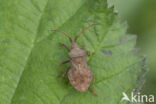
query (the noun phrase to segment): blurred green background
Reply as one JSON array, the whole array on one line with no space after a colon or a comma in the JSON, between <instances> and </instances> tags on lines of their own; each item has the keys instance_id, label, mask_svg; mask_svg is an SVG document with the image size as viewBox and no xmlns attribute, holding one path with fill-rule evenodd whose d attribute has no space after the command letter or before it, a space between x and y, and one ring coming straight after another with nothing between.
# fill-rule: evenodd
<instances>
[{"instance_id":1,"label":"blurred green background","mask_svg":"<svg viewBox=\"0 0 156 104\"><path fill-rule=\"evenodd\" d=\"M142 91L142 94L152 94L156 96L156 0L109 0L109 5L114 5L116 9L117 10L118 10L120 18L124 21L127 20L129 26L128 27L128 33L135 34L138 36L137 43L137 47L139 47L141 53L142 53L146 54L147 58L147 65L149 69L148 73L146 75L146 82L141 91Z\"/></svg>"}]
</instances>

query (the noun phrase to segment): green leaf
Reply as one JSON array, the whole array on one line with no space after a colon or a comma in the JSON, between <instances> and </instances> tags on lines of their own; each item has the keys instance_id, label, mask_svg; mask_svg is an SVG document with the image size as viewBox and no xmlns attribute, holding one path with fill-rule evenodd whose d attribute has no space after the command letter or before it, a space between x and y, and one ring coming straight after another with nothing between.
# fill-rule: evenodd
<instances>
[{"instance_id":1,"label":"green leaf","mask_svg":"<svg viewBox=\"0 0 156 104\"><path fill-rule=\"evenodd\" d=\"M107 4L106 0L35 0L0 0L0 104L104 104L119 104L122 97L122 92L130 92L137 84L136 78L140 75L142 62L142 58L135 53L135 41L136 37L131 35L126 35L126 24L121 23L117 15L113 12L113 8L107 8ZM78 43L79 46L85 45L86 49L94 53L92 56L87 56L88 64L93 72L95 79L95 91L98 95L98 98L92 95L89 90L83 93L76 91L71 85L66 83L66 79L59 78L58 75L60 71L59 63L65 60L69 59L68 53L64 48L59 45L59 42L64 42L70 47L69 40L62 34L49 31L49 29L60 29L69 34L72 38L85 27L93 23L98 24L88 30L79 38ZM62 66L65 71L70 64L69 64Z\"/></svg>"},{"instance_id":2,"label":"green leaf","mask_svg":"<svg viewBox=\"0 0 156 104\"><path fill-rule=\"evenodd\" d=\"M115 9L115 10L119 11L120 16L122 20L126 20L124 19L128 20L134 18L133 16L136 14L138 14L139 7L143 4L144 0L107 0L108 2L108 4L109 6L114 5Z\"/></svg>"}]
</instances>

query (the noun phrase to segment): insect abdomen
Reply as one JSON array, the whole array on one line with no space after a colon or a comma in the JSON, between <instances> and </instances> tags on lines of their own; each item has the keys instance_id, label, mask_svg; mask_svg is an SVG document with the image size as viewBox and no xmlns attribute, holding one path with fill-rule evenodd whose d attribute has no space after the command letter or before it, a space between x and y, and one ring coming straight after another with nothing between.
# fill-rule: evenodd
<instances>
[{"instance_id":1,"label":"insect abdomen","mask_svg":"<svg viewBox=\"0 0 156 104\"><path fill-rule=\"evenodd\" d=\"M74 87L76 89L81 92L83 92L88 89L88 88L90 84L90 82L92 78L92 73L89 67L86 67L81 70L73 69L75 67L71 67L71 68L68 73L68 77L71 83Z\"/></svg>"}]
</instances>

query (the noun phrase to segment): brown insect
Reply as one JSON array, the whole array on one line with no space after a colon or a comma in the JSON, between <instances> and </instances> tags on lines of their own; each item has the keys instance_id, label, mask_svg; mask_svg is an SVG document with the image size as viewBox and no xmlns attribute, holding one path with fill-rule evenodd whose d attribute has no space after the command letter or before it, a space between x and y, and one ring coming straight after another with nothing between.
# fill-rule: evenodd
<instances>
[{"instance_id":1,"label":"brown insect","mask_svg":"<svg viewBox=\"0 0 156 104\"><path fill-rule=\"evenodd\" d=\"M68 37L71 43L71 49L72 47L71 51L64 43L59 43L63 46L69 51L70 60L64 61L59 65L65 64L69 62L71 62L71 65L68 71L68 77L70 81L70 82L74 87L77 90L81 92L83 92L87 90L89 88L91 80L93 79L93 74L90 68L87 63L86 58L86 53L87 55L88 51L84 50L81 48L79 48L76 42L80 35L84 32L91 27L95 25L96 24L92 24L88 26L82 31L77 35L75 37L73 41L72 39L69 35L64 32L60 30L54 30L52 31L56 31L61 33ZM66 73L65 71L62 75L63 78L66 74ZM93 89L91 90L92 94L96 95L93 90Z\"/></svg>"}]
</instances>

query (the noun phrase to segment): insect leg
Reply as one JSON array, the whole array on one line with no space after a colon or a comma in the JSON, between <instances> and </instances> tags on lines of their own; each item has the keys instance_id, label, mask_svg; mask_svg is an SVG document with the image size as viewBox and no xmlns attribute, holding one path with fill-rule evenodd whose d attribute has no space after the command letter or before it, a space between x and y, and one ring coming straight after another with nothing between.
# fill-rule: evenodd
<instances>
[{"instance_id":1,"label":"insect leg","mask_svg":"<svg viewBox=\"0 0 156 104\"><path fill-rule=\"evenodd\" d=\"M69 52L70 50L67 46L67 45L63 43L59 43L60 45L65 47Z\"/></svg>"},{"instance_id":2,"label":"insect leg","mask_svg":"<svg viewBox=\"0 0 156 104\"><path fill-rule=\"evenodd\" d=\"M95 79L93 76L93 80L90 91L94 96L98 96L94 91L94 87Z\"/></svg>"},{"instance_id":3,"label":"insect leg","mask_svg":"<svg viewBox=\"0 0 156 104\"><path fill-rule=\"evenodd\" d=\"M64 78L70 68L69 66L68 69L60 76L63 78ZM69 82L69 80L65 79L66 80L66 84L70 83Z\"/></svg>"},{"instance_id":4,"label":"insect leg","mask_svg":"<svg viewBox=\"0 0 156 104\"><path fill-rule=\"evenodd\" d=\"M93 56L94 53L90 51L86 50L88 56Z\"/></svg>"},{"instance_id":5,"label":"insect leg","mask_svg":"<svg viewBox=\"0 0 156 104\"><path fill-rule=\"evenodd\" d=\"M69 60L67 60L60 63L60 67L62 64L65 64L71 61Z\"/></svg>"},{"instance_id":6,"label":"insect leg","mask_svg":"<svg viewBox=\"0 0 156 104\"><path fill-rule=\"evenodd\" d=\"M93 95L97 97L98 95L94 92L94 88L93 87L90 91Z\"/></svg>"},{"instance_id":7,"label":"insect leg","mask_svg":"<svg viewBox=\"0 0 156 104\"><path fill-rule=\"evenodd\" d=\"M62 65L67 63L71 61L69 60L67 60L60 63L61 74L62 72L62 68L61 67ZM60 76L61 78L64 73L60 75L59 74L59 78Z\"/></svg>"},{"instance_id":8,"label":"insect leg","mask_svg":"<svg viewBox=\"0 0 156 104\"><path fill-rule=\"evenodd\" d=\"M60 76L63 78L64 78L70 68L69 66L68 69Z\"/></svg>"}]
</instances>

